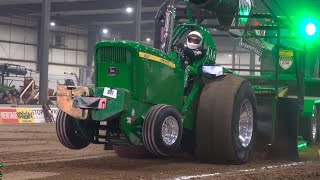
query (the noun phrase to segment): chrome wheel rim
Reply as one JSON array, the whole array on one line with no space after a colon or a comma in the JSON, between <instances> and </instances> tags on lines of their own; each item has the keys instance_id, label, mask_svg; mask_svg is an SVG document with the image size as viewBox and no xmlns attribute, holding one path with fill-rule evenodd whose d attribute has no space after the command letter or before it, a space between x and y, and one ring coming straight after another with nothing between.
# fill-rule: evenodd
<instances>
[{"instance_id":1,"label":"chrome wheel rim","mask_svg":"<svg viewBox=\"0 0 320 180\"><path fill-rule=\"evenodd\" d=\"M239 139L241 144L244 148L248 147L252 139L253 131L253 108L251 102L247 99L242 103L240 111L239 124Z\"/></svg>"},{"instance_id":2,"label":"chrome wheel rim","mask_svg":"<svg viewBox=\"0 0 320 180\"><path fill-rule=\"evenodd\" d=\"M162 131L161 129L162 137L162 138L165 144L169 146L174 144L178 138L179 132L179 127L178 122L176 118L172 116L168 116L164 121L162 125Z\"/></svg>"},{"instance_id":3,"label":"chrome wheel rim","mask_svg":"<svg viewBox=\"0 0 320 180\"><path fill-rule=\"evenodd\" d=\"M312 127L312 138L313 142L316 142L317 126L317 121L316 117L313 118Z\"/></svg>"}]
</instances>

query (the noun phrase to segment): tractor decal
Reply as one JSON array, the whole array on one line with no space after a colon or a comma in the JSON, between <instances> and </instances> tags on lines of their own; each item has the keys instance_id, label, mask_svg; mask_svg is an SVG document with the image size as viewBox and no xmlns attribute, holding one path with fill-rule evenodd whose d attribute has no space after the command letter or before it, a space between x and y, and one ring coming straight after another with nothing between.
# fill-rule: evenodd
<instances>
[{"instance_id":1,"label":"tractor decal","mask_svg":"<svg viewBox=\"0 0 320 180\"><path fill-rule=\"evenodd\" d=\"M288 92L288 88L285 88L279 92L278 97L285 97L286 96Z\"/></svg>"},{"instance_id":2,"label":"tractor decal","mask_svg":"<svg viewBox=\"0 0 320 180\"><path fill-rule=\"evenodd\" d=\"M261 56L263 51L265 48L265 47L261 41L262 40L260 40L253 38L241 38L240 41L240 47L247 49L255 53L260 56Z\"/></svg>"},{"instance_id":3,"label":"tractor decal","mask_svg":"<svg viewBox=\"0 0 320 180\"><path fill-rule=\"evenodd\" d=\"M293 64L293 51L291 50L280 50L279 54L280 56L279 63L281 67L285 70L289 69Z\"/></svg>"},{"instance_id":4,"label":"tractor decal","mask_svg":"<svg viewBox=\"0 0 320 180\"><path fill-rule=\"evenodd\" d=\"M152 55L147 53L139 52L139 57L144 58L149 60L158 62L166 65L173 68L176 68L176 65L173 63L167 60L157 56Z\"/></svg>"}]
</instances>

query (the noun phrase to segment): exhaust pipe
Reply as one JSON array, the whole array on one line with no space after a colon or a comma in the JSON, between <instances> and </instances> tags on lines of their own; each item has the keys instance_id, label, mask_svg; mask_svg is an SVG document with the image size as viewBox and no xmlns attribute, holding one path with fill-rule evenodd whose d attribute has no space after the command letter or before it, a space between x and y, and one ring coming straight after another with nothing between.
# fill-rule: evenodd
<instances>
[{"instance_id":1,"label":"exhaust pipe","mask_svg":"<svg viewBox=\"0 0 320 180\"><path fill-rule=\"evenodd\" d=\"M239 14L244 15L249 15L251 11L253 4L253 0L190 0L191 3L200 8L208 11L212 13L217 15L220 25L225 26L230 26L239 21L234 19L238 19L235 15L239 13ZM246 12L243 14L241 13Z\"/></svg>"}]
</instances>

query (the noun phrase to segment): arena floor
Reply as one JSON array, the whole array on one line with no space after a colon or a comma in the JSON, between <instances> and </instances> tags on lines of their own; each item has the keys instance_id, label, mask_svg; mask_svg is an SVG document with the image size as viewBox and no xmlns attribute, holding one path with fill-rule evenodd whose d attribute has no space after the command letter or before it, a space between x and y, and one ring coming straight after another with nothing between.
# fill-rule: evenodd
<instances>
[{"instance_id":1,"label":"arena floor","mask_svg":"<svg viewBox=\"0 0 320 180\"><path fill-rule=\"evenodd\" d=\"M197 162L190 157L179 157L172 159L130 159L120 158L112 151L104 151L102 145L91 145L85 149L76 151L67 149L59 143L55 133L55 124L0 124L0 162L5 166L1 169L4 180L45 179L138 179L174 179L178 180L187 179L221 179L230 180L234 179L238 180L259 179L299 179L307 179L316 180L320 179L320 161L315 152L320 148L312 149L312 156L306 156L305 161L297 162L277 161L264 158L256 158L250 163L238 166L234 165L230 165L204 164Z\"/></svg>"}]
</instances>

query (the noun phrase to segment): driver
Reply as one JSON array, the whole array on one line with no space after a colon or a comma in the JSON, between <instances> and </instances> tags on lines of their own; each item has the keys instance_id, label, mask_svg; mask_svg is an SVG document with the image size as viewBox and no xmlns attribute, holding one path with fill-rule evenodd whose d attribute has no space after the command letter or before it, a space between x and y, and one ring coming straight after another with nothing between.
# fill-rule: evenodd
<instances>
[{"instance_id":1,"label":"driver","mask_svg":"<svg viewBox=\"0 0 320 180\"><path fill-rule=\"evenodd\" d=\"M185 70L188 65L192 66L194 61L196 60L203 59L203 58L205 54L203 47L202 49L203 40L203 36L197 31L192 31L188 34L187 41L187 45L182 44L180 45L179 45L182 50L182 69ZM187 81L185 85L184 94L185 98L189 95L194 85L194 82L195 80L193 76L188 76L188 77Z\"/></svg>"},{"instance_id":2,"label":"driver","mask_svg":"<svg viewBox=\"0 0 320 180\"><path fill-rule=\"evenodd\" d=\"M187 45L183 50L183 59L182 57L183 69L185 69L188 65L192 65L195 60L203 58L205 53L203 51L202 46L203 40L203 36L197 31L192 31L188 34L187 41Z\"/></svg>"}]
</instances>

